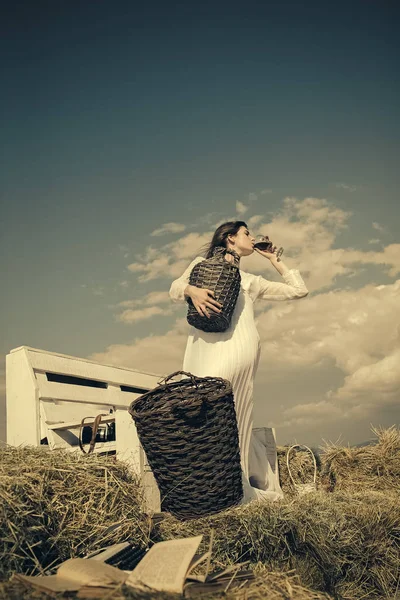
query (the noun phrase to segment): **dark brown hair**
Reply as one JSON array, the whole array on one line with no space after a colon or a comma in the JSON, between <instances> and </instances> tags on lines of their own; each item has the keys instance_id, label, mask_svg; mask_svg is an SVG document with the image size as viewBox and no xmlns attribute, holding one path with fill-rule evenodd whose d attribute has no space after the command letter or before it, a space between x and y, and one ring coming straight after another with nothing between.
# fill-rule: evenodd
<instances>
[{"instance_id":1,"label":"dark brown hair","mask_svg":"<svg viewBox=\"0 0 400 600\"><path fill-rule=\"evenodd\" d=\"M241 227L247 227L246 223L242 221L230 221L222 224L217 228L213 235L212 239L210 243L204 247L203 252L205 258L210 258L213 254L214 249L217 247L227 247L227 239L229 235L236 235Z\"/></svg>"}]
</instances>

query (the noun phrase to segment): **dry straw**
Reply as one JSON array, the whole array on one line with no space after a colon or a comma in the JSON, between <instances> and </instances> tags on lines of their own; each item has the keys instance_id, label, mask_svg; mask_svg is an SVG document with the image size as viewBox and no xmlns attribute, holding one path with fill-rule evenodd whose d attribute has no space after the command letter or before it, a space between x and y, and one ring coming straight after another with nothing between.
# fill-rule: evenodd
<instances>
[{"instance_id":1,"label":"dry straw","mask_svg":"<svg viewBox=\"0 0 400 600\"><path fill-rule=\"evenodd\" d=\"M400 506L397 498L377 492L365 492L352 495L344 492L329 494L318 491L287 501L282 501L269 504L256 503L230 510L215 516L190 522L180 522L171 517L158 524L159 539L170 539L203 533L211 528L215 529L213 556L214 566L249 560L252 566L260 562L274 570L285 571L295 568L301 577L302 584L349 600L378 597L390 598L394 594L399 584L400 570Z\"/></svg>"},{"instance_id":2,"label":"dry straw","mask_svg":"<svg viewBox=\"0 0 400 600\"><path fill-rule=\"evenodd\" d=\"M321 477L321 483L328 491L339 490L348 490L353 491L371 489L384 491L390 493L400 494L400 430L394 426L388 429L378 428L372 428L373 433L378 437L376 443L362 447L341 447L337 445L327 443L324 449Z\"/></svg>"},{"instance_id":3,"label":"dry straw","mask_svg":"<svg viewBox=\"0 0 400 600\"><path fill-rule=\"evenodd\" d=\"M283 573L271 570L260 564L255 569L255 578L249 582L243 581L237 583L233 580L227 587L227 591L198 596L199 600L276 600L328 600L332 597L322 592L318 592L305 587L301 583L298 576L294 571ZM125 586L115 591L106 590L100 600L177 600L178 595L166 593L137 591ZM20 582L11 582L0 584L0 600L54 600L54 596L24 587ZM66 596L57 596L63 598Z\"/></svg>"},{"instance_id":4,"label":"dry straw","mask_svg":"<svg viewBox=\"0 0 400 600\"><path fill-rule=\"evenodd\" d=\"M111 543L132 539L140 545L147 543L149 532L148 519L144 512L142 495L137 481L123 464L115 462L112 458L100 458L95 455L86 456L40 448L19 448L5 447L0 450L0 577L4 577L14 571L37 574L47 567Z\"/></svg>"},{"instance_id":5,"label":"dry straw","mask_svg":"<svg viewBox=\"0 0 400 600\"><path fill-rule=\"evenodd\" d=\"M185 522L170 516L157 524L151 535L153 541L203 534L207 545L207 534L214 528L212 569L247 560L258 576L242 589L231 585L225 598L238 599L318 599L331 596L338 600L395 599L400 591L400 509L399 494L400 454L400 430L391 428L386 430L374 430L378 437L376 445L360 448L342 448L330 445L321 456L320 471L317 477L318 490L302 496L296 496L285 467L287 449L279 449L280 473L286 499L271 503L254 503L229 509L213 516ZM137 484L122 465L103 458L75 456L38 450L5 449L1 458L1 519L3 576L13 570L38 572L45 562L60 561L97 545L102 536L101 545L136 537L139 543L146 543L148 538L147 522ZM47 599L47 595L18 588L18 583L4 582L0 587L0 600ZM297 452L291 461L291 468L303 483L309 480L313 467L309 453ZM122 588L111 598L149 598L168 599L174 596L155 594L144 595ZM108 526L113 524L121 527L108 533Z\"/></svg>"}]
</instances>

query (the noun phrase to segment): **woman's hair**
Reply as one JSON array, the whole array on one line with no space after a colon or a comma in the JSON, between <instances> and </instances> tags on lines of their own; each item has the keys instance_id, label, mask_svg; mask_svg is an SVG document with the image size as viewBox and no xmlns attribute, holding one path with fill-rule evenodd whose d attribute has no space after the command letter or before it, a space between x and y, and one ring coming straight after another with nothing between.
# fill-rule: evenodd
<instances>
[{"instance_id":1,"label":"woman's hair","mask_svg":"<svg viewBox=\"0 0 400 600\"><path fill-rule=\"evenodd\" d=\"M217 228L214 234L210 243L204 247L203 252L206 258L211 258L216 247L227 247L227 239L229 235L236 235L240 228L243 226L247 228L247 224L242 221L230 221L222 224Z\"/></svg>"}]
</instances>

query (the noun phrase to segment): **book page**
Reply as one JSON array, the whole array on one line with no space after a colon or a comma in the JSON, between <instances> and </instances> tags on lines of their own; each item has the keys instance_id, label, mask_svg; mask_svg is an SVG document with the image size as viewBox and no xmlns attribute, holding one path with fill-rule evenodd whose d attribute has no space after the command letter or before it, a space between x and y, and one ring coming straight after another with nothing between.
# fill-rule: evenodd
<instances>
[{"instance_id":1,"label":"book page","mask_svg":"<svg viewBox=\"0 0 400 600\"><path fill-rule=\"evenodd\" d=\"M183 588L188 569L199 546L203 536L201 535L195 537L171 540L155 544L148 552L128 577L125 583L134 587L141 584L159 591L166 591L174 593L183 593Z\"/></svg>"},{"instance_id":2,"label":"book page","mask_svg":"<svg viewBox=\"0 0 400 600\"><path fill-rule=\"evenodd\" d=\"M79 582L82 585L94 585L99 587L103 587L123 582L127 578L128 574L117 568L102 562L92 559L73 558L66 561L58 568L57 575L58 576Z\"/></svg>"},{"instance_id":3,"label":"book page","mask_svg":"<svg viewBox=\"0 0 400 600\"><path fill-rule=\"evenodd\" d=\"M54 592L58 592L77 591L81 588L81 584L58 576L59 575L41 576L28 576L20 574L14 574L14 578L26 584L28 584L40 590Z\"/></svg>"},{"instance_id":4,"label":"book page","mask_svg":"<svg viewBox=\"0 0 400 600\"><path fill-rule=\"evenodd\" d=\"M77 591L83 586L112 587L119 583L124 582L129 575L121 570L101 562L90 559L74 558L66 561L60 565L56 575L46 576L28 576L17 574L16 578L37 588L56 592L71 591Z\"/></svg>"},{"instance_id":5,"label":"book page","mask_svg":"<svg viewBox=\"0 0 400 600\"><path fill-rule=\"evenodd\" d=\"M209 546L208 551L202 555L197 554L193 558L189 566L187 573L187 579L189 578L198 582L205 582L208 576L210 567L212 552L212 548L215 532L212 528L210 534ZM198 565L202 563L205 560L207 560L205 571L202 575L193 576L192 573Z\"/></svg>"}]
</instances>

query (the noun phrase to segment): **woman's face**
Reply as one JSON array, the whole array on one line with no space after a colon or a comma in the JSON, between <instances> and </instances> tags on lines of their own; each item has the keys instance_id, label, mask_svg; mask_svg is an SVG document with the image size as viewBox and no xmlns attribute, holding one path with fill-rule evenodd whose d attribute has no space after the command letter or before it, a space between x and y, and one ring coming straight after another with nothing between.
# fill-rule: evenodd
<instances>
[{"instance_id":1,"label":"woman's face","mask_svg":"<svg viewBox=\"0 0 400 600\"><path fill-rule=\"evenodd\" d=\"M241 226L237 233L238 234L228 236L228 247L233 249L241 256L248 256L254 252L254 246L255 238L250 235L249 231L245 226Z\"/></svg>"}]
</instances>

